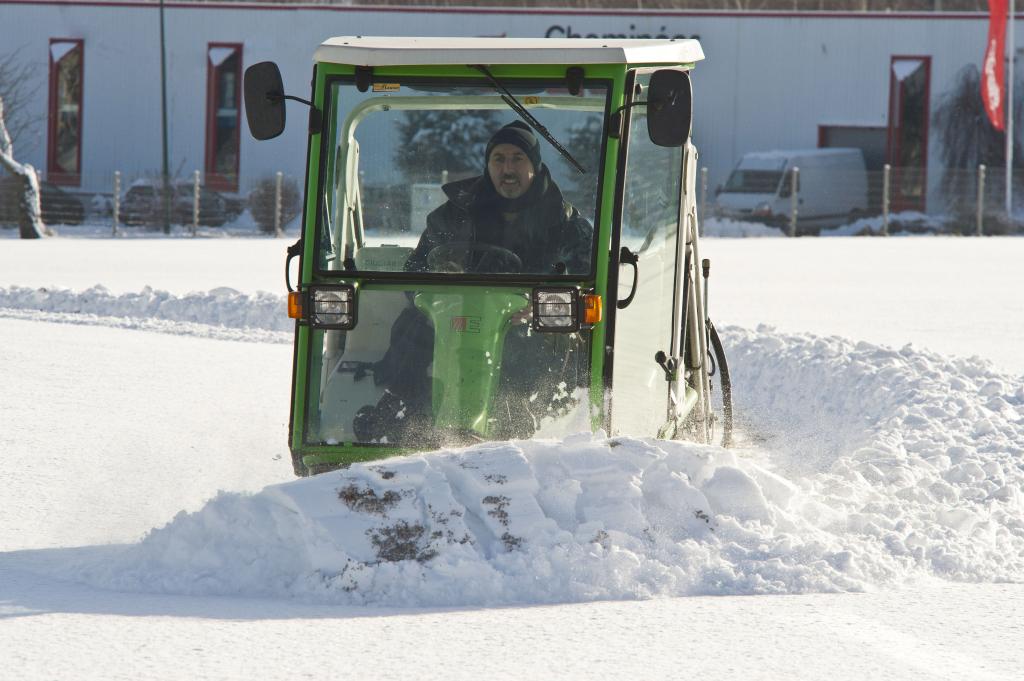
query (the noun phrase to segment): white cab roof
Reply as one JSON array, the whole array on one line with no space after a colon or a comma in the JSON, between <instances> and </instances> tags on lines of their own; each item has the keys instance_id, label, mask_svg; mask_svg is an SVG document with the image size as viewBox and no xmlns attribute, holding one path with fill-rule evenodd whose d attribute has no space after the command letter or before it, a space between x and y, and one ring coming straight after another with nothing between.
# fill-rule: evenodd
<instances>
[{"instance_id":1,"label":"white cab roof","mask_svg":"<svg viewBox=\"0 0 1024 681\"><path fill-rule=\"evenodd\" d=\"M685 64L702 60L704 56L700 43L693 39L664 40L646 39L586 39L486 38L392 37L356 37L333 37L320 45L314 55L315 62L366 66L500 64Z\"/></svg>"}]
</instances>

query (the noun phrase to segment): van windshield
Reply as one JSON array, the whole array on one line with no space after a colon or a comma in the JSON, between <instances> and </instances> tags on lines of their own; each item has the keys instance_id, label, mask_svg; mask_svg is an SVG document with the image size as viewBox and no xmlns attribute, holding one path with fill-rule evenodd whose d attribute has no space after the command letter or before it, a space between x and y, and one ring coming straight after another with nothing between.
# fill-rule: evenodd
<instances>
[{"instance_id":1,"label":"van windshield","mask_svg":"<svg viewBox=\"0 0 1024 681\"><path fill-rule=\"evenodd\" d=\"M728 179L724 187L723 192L735 193L775 194L783 177L783 172L779 170L765 170L735 169Z\"/></svg>"}]
</instances>

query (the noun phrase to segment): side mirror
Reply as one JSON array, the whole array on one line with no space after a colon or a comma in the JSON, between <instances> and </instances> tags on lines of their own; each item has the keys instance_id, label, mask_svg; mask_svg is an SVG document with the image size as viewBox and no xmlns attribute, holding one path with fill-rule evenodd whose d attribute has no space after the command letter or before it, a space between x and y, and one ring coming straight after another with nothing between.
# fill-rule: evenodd
<instances>
[{"instance_id":1,"label":"side mirror","mask_svg":"<svg viewBox=\"0 0 1024 681\"><path fill-rule=\"evenodd\" d=\"M252 136L258 140L267 140L278 136L283 132L285 125L285 105L283 83L277 63L267 61L254 64L247 68L244 75L244 97L247 122Z\"/></svg>"},{"instance_id":2,"label":"side mirror","mask_svg":"<svg viewBox=\"0 0 1024 681\"><path fill-rule=\"evenodd\" d=\"M652 74L647 95L647 120L649 137L654 144L665 147L681 147L689 137L692 123L692 89L688 72L674 69L661 69Z\"/></svg>"}]
</instances>

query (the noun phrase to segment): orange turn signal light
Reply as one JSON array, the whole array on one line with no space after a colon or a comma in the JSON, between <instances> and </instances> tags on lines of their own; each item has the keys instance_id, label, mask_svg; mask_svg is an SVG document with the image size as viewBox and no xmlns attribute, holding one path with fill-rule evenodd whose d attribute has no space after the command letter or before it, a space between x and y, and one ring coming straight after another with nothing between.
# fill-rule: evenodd
<instances>
[{"instance_id":1,"label":"orange turn signal light","mask_svg":"<svg viewBox=\"0 0 1024 681\"><path fill-rule=\"evenodd\" d=\"M302 319L302 299L303 297L300 291L291 291L288 295L288 314L289 318L298 319Z\"/></svg>"},{"instance_id":2,"label":"orange turn signal light","mask_svg":"<svg viewBox=\"0 0 1024 681\"><path fill-rule=\"evenodd\" d=\"M603 304L601 296L597 294L585 294L583 297L583 323L590 324L595 324L601 321L603 317Z\"/></svg>"}]
</instances>

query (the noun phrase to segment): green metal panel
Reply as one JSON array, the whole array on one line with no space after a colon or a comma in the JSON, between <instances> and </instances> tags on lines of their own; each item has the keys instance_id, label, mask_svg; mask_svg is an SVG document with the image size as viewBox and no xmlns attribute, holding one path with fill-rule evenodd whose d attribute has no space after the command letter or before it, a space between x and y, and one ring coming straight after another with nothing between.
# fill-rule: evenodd
<instances>
[{"instance_id":1,"label":"green metal panel","mask_svg":"<svg viewBox=\"0 0 1024 681\"><path fill-rule=\"evenodd\" d=\"M317 218L317 203L319 195L321 150L323 134L311 135L306 182L307 192L304 215L306 220L302 227L303 252L301 258L300 279L298 287L300 291L311 281L314 264L315 233ZM306 375L308 367L309 329L299 324L297 328L295 374L293 378L294 392L292 404L291 445L292 452L300 450L305 429ZM325 69L318 66L315 71L315 76L311 96L313 102L322 112L324 107L325 81Z\"/></svg>"},{"instance_id":2,"label":"green metal panel","mask_svg":"<svg viewBox=\"0 0 1024 681\"><path fill-rule=\"evenodd\" d=\"M415 298L415 306L430 319L435 330L433 384L435 425L441 429L470 430L487 435L492 431L488 419L492 398L497 388L501 370L504 342L512 317L527 307L529 299L522 291L461 287L457 293L418 293ZM444 321L461 319L463 327L474 324L475 328L456 328Z\"/></svg>"},{"instance_id":3,"label":"green metal panel","mask_svg":"<svg viewBox=\"0 0 1024 681\"><path fill-rule=\"evenodd\" d=\"M610 299L608 284L613 229L616 179L620 149L619 139L608 137L605 142L606 148L604 163L603 184L601 188L600 218L597 239L598 245L595 272L595 291L606 304L605 315L610 314L607 303ZM607 338L607 327L604 321L593 328L591 343L591 383L592 427L595 431L603 425L606 405L604 397L604 381L605 349ZM610 95L610 111L617 111L625 102L625 68L614 68L613 85Z\"/></svg>"},{"instance_id":4,"label":"green metal panel","mask_svg":"<svg viewBox=\"0 0 1024 681\"><path fill-rule=\"evenodd\" d=\"M481 73L469 65L446 66L442 65L425 66L420 65L400 66L374 67L374 81L383 82L386 77L416 76L420 77L429 76L459 78L471 77L478 80L483 78ZM491 73L500 78L543 78L547 79L564 78L566 69L573 64L567 63L563 65L541 65L511 64L487 66ZM585 78L611 78L621 77L625 72L625 65L584 65ZM319 72L327 76L355 74L355 66L326 63L319 63L317 67Z\"/></svg>"}]
</instances>

